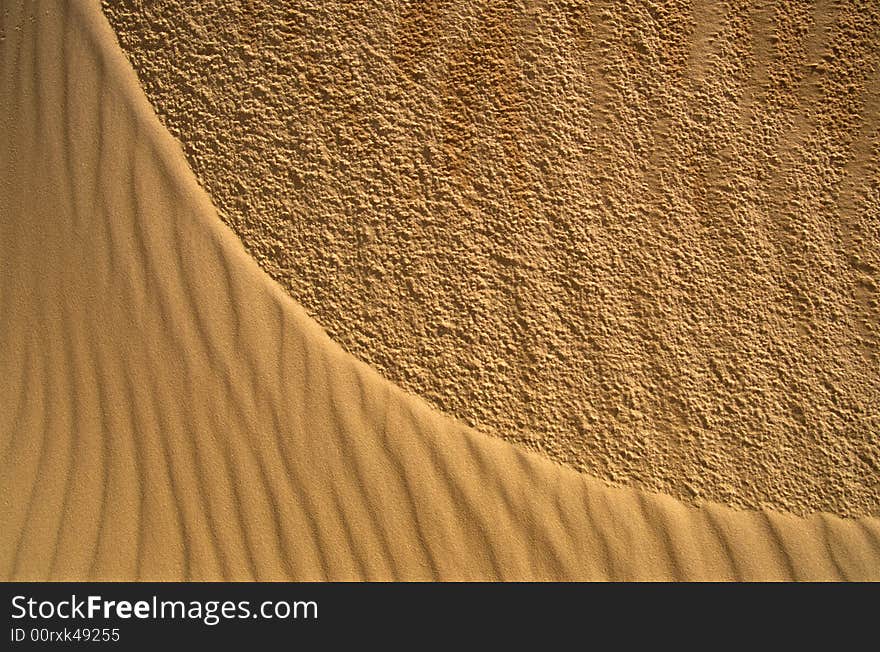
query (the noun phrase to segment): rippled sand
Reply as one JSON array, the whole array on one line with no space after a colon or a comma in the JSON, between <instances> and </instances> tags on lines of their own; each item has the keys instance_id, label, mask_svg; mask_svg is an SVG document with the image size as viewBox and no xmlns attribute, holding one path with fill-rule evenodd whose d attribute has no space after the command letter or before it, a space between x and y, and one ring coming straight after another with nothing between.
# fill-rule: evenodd
<instances>
[{"instance_id":1,"label":"rippled sand","mask_svg":"<svg viewBox=\"0 0 880 652\"><path fill-rule=\"evenodd\" d=\"M249 256L198 185L174 139L159 123L96 2L11 2L3 16L0 60L0 192L0 444L0 576L11 579L880 579L880 519L815 514L805 519L772 511L739 511L710 502L695 508L663 495L613 487L465 426L399 389L344 351Z\"/></svg>"},{"instance_id":2,"label":"rippled sand","mask_svg":"<svg viewBox=\"0 0 880 652\"><path fill-rule=\"evenodd\" d=\"M662 2L443 0L420 2L373 0L156 0L106 0L103 5L151 100L225 219L251 254L340 344L403 388L481 430L511 440L594 476L680 497L799 513L829 511L845 517L880 513L880 2L666 1Z\"/></svg>"}]
</instances>

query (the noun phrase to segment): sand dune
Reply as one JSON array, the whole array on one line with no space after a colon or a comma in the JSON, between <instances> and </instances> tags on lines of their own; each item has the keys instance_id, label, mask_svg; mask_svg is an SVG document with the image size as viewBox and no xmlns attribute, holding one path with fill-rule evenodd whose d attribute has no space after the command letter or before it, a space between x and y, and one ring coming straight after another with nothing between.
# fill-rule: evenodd
<instances>
[{"instance_id":1,"label":"sand dune","mask_svg":"<svg viewBox=\"0 0 880 652\"><path fill-rule=\"evenodd\" d=\"M506 438L589 474L680 497L804 514L824 510L843 516L880 515L880 53L880 2L742 0L735 2L680 1L625 3L603 0L277 0L270 3L188 0L104 0L104 9L163 124L178 138L197 177L252 256L343 346L395 383L482 431Z\"/></svg>"},{"instance_id":2,"label":"sand dune","mask_svg":"<svg viewBox=\"0 0 880 652\"><path fill-rule=\"evenodd\" d=\"M768 511L738 511L712 503L694 507L661 495L611 487L438 414L342 350L247 254L200 189L175 142L158 122L96 2L8 2L2 21L0 108L0 432L0 576L9 579L880 579L880 519L845 519L823 513L804 518Z\"/></svg>"}]
</instances>

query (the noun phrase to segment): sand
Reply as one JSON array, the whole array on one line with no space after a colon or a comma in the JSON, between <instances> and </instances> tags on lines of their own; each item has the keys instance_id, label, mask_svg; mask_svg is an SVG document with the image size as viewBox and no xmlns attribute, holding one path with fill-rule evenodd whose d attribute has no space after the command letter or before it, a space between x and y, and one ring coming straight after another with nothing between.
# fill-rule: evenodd
<instances>
[{"instance_id":1,"label":"sand","mask_svg":"<svg viewBox=\"0 0 880 652\"><path fill-rule=\"evenodd\" d=\"M594 476L694 500L802 513L880 514L880 374L877 288L880 281L880 4L876 2L526 2L283 1L270 3L114 0L103 4L160 117L182 144L189 163L249 252L338 342L397 384L480 430L514 441Z\"/></svg>"},{"instance_id":2,"label":"sand","mask_svg":"<svg viewBox=\"0 0 880 652\"><path fill-rule=\"evenodd\" d=\"M570 579L880 579L880 519L817 513L805 518L768 510L737 510L711 502L695 507L666 496L630 488L613 488L535 453L470 428L394 385L343 349L250 257L196 181L176 141L158 121L97 2L8 2L0 28L0 331L0 446L0 577L7 580Z\"/></svg>"}]
</instances>

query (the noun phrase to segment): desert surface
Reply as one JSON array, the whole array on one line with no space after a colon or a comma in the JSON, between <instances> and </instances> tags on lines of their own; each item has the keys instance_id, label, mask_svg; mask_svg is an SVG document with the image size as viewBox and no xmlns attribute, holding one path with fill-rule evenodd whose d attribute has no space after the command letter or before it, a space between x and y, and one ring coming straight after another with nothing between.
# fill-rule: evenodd
<instances>
[{"instance_id":1,"label":"desert surface","mask_svg":"<svg viewBox=\"0 0 880 652\"><path fill-rule=\"evenodd\" d=\"M250 253L340 344L397 384L480 430L518 443L591 475L679 497L797 513L880 514L880 374L877 289L880 278L880 6L877 2L383 2L210 2L121 0L103 5L159 116L180 142L198 177Z\"/></svg>"},{"instance_id":2,"label":"desert surface","mask_svg":"<svg viewBox=\"0 0 880 652\"><path fill-rule=\"evenodd\" d=\"M878 242L877 7L812 4L710 11L700 7L648 8L663 40L620 7L417 3L371 13L369 6L251 5L181 5L7 0L0 27L0 577L9 580L554 579L731 580L880 579L876 294ZM723 66L753 60L740 76ZM223 26L237 32L225 51Z\"/></svg>"}]
</instances>

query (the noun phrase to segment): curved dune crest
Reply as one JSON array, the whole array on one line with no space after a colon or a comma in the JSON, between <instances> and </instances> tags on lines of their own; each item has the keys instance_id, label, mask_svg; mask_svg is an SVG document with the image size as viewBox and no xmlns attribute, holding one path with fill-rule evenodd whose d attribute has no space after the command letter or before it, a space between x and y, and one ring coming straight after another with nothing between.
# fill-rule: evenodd
<instances>
[{"instance_id":1,"label":"curved dune crest","mask_svg":"<svg viewBox=\"0 0 880 652\"><path fill-rule=\"evenodd\" d=\"M156 119L96 2L11 3L3 20L0 101L0 368L0 574L5 579L206 579L880 579L880 520L737 511L714 505L695 508L662 496L611 487L469 429L425 406L340 349L256 264L222 223L187 167L177 145Z\"/></svg>"}]
</instances>

